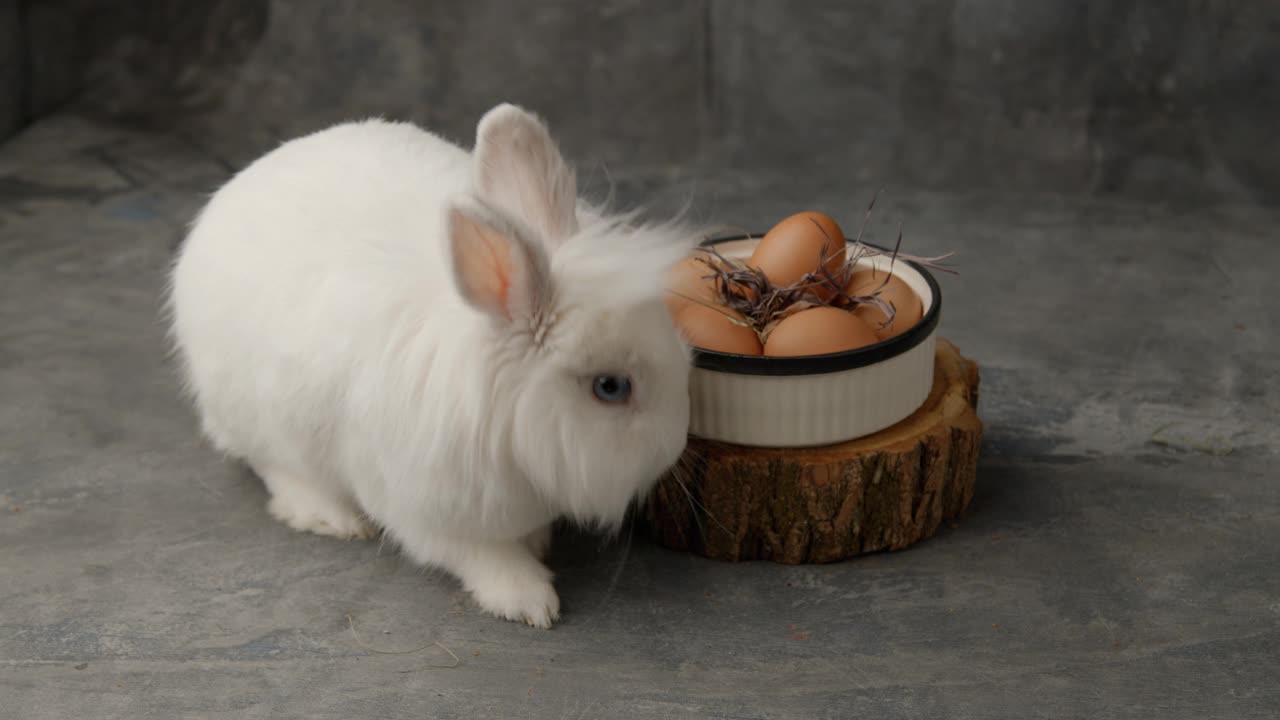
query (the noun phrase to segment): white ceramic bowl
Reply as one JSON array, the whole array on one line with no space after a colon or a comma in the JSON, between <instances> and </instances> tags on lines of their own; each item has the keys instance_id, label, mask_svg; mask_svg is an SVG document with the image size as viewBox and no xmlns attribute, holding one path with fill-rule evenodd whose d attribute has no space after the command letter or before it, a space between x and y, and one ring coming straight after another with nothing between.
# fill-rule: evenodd
<instances>
[{"instance_id":1,"label":"white ceramic bowl","mask_svg":"<svg viewBox=\"0 0 1280 720\"><path fill-rule=\"evenodd\" d=\"M736 355L694 348L691 382L691 434L701 438L749 446L772 447L801 447L834 444L877 432L906 418L924 402L932 386L941 296L939 285L923 266L899 259L893 264L893 274L902 279L922 300L923 318L916 326L897 336L857 350L807 357L769 357ZM707 241L728 259L747 260L759 240L740 236ZM889 257L877 256L860 260L859 265L888 271Z\"/></svg>"}]
</instances>

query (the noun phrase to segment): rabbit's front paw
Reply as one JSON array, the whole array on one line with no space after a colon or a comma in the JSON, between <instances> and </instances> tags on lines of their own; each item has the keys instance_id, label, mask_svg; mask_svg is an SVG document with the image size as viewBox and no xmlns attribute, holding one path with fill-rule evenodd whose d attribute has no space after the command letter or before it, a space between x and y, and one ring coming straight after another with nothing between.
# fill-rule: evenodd
<instances>
[{"instance_id":1,"label":"rabbit's front paw","mask_svg":"<svg viewBox=\"0 0 1280 720\"><path fill-rule=\"evenodd\" d=\"M414 534L412 527L406 527L399 534L403 547L418 562L444 568L454 573L484 611L498 617L547 629L559 618L560 605L558 596L551 583L552 577L550 570L535 558L524 539L492 541L467 541L426 533Z\"/></svg>"},{"instance_id":2,"label":"rabbit's front paw","mask_svg":"<svg viewBox=\"0 0 1280 720\"><path fill-rule=\"evenodd\" d=\"M493 582L472 588L473 595L483 610L499 617L544 629L549 628L559 617L559 598L551 583L542 579L529 578L522 580L514 577L506 578L494 578Z\"/></svg>"}]
</instances>

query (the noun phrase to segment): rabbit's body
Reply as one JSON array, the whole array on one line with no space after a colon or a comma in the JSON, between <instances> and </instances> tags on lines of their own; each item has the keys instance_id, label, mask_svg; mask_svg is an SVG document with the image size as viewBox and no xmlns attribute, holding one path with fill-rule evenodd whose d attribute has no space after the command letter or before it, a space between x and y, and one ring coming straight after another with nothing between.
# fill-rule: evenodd
<instances>
[{"instance_id":1,"label":"rabbit's body","mask_svg":"<svg viewBox=\"0 0 1280 720\"><path fill-rule=\"evenodd\" d=\"M471 438L494 434L481 406L460 402L420 416L420 427L399 427L404 415L380 403L426 404L464 397L462 387L484 394L482 324L454 291L446 244L423 238L423 230L445 237L444 212L433 227L423 228L424 208L440 208L468 186L469 154L414 127L374 121L340 126L290 143L247 169L212 200L188 239L175 281L179 326L192 382L200 400L208 435L227 453L246 460L273 486L280 475L328 491L351 508L353 502L379 519L410 503L386 501L399 490L432 492L437 526L466 518L454 529L463 535L524 534L555 516L527 487L506 488L504 508L484 507L484 485L460 486L426 472L395 492L384 484L403 477L418 456L455 458L461 468ZM283 518L301 529L324 531L326 523L341 536L358 527L356 517L324 517ZM222 303L182 302L185 298L223 297ZM417 386L387 387L403 379L417 380ZM357 204L372 195L377 204ZM430 370L412 373L406 365ZM351 482L362 473L368 482Z\"/></svg>"},{"instance_id":2,"label":"rabbit's body","mask_svg":"<svg viewBox=\"0 0 1280 720\"><path fill-rule=\"evenodd\" d=\"M684 241L652 238L627 259L620 226L577 211L556 185L573 179L536 141L551 142L535 119L508 105L482 120L476 156L414 126L373 121L338 126L285 144L248 167L217 193L196 221L173 273L171 300L175 341L206 433L218 448L251 464L271 491L270 512L293 527L343 537L368 537L367 516L393 536L414 559L454 571L486 609L505 617L549 626L559 608L541 559L556 516L614 524L630 500L677 458L687 426L687 360L658 299L661 271L684 252ZM629 261L653 291L625 278L606 296L611 276L626 272ZM603 392L620 384L635 385L635 396Z\"/></svg>"}]
</instances>

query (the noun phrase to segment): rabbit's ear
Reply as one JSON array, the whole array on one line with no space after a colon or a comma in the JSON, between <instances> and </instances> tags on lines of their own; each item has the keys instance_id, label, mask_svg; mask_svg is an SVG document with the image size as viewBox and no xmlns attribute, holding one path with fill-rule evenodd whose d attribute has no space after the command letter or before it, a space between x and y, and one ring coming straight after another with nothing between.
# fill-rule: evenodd
<instances>
[{"instance_id":1,"label":"rabbit's ear","mask_svg":"<svg viewBox=\"0 0 1280 720\"><path fill-rule=\"evenodd\" d=\"M453 275L459 292L466 302L497 320L508 322L528 321L536 317L544 307L550 292L550 272L545 253L516 226L502 219L499 214L482 209L454 205L448 211L448 233Z\"/></svg>"},{"instance_id":2,"label":"rabbit's ear","mask_svg":"<svg viewBox=\"0 0 1280 720\"><path fill-rule=\"evenodd\" d=\"M502 104L487 112L478 124L474 160L474 176L477 195L484 201L528 225L549 250L553 251L577 231L576 204L576 179L573 171L566 163L544 124L534 115L514 105Z\"/></svg>"}]
</instances>

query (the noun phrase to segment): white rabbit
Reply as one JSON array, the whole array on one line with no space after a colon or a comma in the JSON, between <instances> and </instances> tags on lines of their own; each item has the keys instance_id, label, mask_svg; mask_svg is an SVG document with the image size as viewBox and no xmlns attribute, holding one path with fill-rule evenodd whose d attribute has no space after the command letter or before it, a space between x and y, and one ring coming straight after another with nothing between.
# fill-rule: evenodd
<instances>
[{"instance_id":1,"label":"white rabbit","mask_svg":"<svg viewBox=\"0 0 1280 720\"><path fill-rule=\"evenodd\" d=\"M270 513L293 528L346 538L369 538L373 521L418 562L444 568L458 577L484 610L502 617L548 628L559 615L559 600L543 562L553 520L562 515L591 526L617 527L632 499L643 494L684 449L688 420L688 355L661 301L665 274L692 249L697 234L675 225L641 225L632 216L608 217L577 200L575 177L539 118L513 105L500 105L481 118L473 153L414 126L375 120L339 125L284 144L244 169L213 196L188 235L172 273L169 303L175 347L205 432L219 450L247 462L267 484Z\"/></svg>"}]
</instances>

